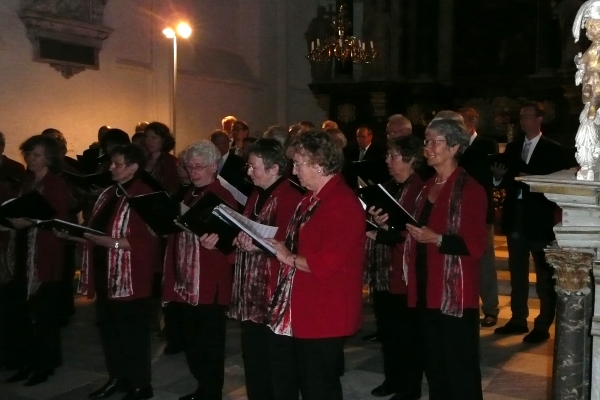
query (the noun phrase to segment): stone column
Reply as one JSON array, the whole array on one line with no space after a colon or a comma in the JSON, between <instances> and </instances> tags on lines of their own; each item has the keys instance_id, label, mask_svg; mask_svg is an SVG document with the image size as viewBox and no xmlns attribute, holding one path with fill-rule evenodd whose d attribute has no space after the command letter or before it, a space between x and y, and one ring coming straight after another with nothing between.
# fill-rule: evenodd
<instances>
[{"instance_id":1,"label":"stone column","mask_svg":"<svg viewBox=\"0 0 600 400\"><path fill-rule=\"evenodd\" d=\"M547 262L554 268L555 272L557 298L556 321L556 335L554 350L552 392L552 399L569 400L589 400L590 388L590 368L591 348L590 327L592 312L593 297L592 293L591 274L594 262L594 253L580 250L557 248L545 249Z\"/></svg>"}]
</instances>

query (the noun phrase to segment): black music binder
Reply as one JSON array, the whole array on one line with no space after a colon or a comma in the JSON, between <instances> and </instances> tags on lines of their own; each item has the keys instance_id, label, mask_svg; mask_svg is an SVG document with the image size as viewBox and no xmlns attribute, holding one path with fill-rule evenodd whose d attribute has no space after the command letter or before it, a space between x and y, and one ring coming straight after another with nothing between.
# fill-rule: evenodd
<instances>
[{"instance_id":1,"label":"black music binder","mask_svg":"<svg viewBox=\"0 0 600 400\"><path fill-rule=\"evenodd\" d=\"M367 206L367 209L373 207L376 209L382 209L384 213L388 214L389 218L387 223L396 229L401 230L406 230L406 224L420 226L416 220L411 216L409 212L405 209L394 199L390 193L385 190L381 184L377 184L357 189L357 193Z\"/></svg>"}]
</instances>

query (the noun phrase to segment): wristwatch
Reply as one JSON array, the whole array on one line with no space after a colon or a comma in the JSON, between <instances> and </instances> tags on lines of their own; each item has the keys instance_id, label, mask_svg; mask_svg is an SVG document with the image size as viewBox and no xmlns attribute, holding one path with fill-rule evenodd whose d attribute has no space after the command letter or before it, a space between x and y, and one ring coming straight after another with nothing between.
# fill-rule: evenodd
<instances>
[{"instance_id":1,"label":"wristwatch","mask_svg":"<svg viewBox=\"0 0 600 400\"><path fill-rule=\"evenodd\" d=\"M114 248L118 250L119 248L119 243L118 239L115 241Z\"/></svg>"},{"instance_id":2,"label":"wristwatch","mask_svg":"<svg viewBox=\"0 0 600 400\"><path fill-rule=\"evenodd\" d=\"M438 248L441 247L442 243L443 235L439 235L438 240L436 243L436 245Z\"/></svg>"}]
</instances>

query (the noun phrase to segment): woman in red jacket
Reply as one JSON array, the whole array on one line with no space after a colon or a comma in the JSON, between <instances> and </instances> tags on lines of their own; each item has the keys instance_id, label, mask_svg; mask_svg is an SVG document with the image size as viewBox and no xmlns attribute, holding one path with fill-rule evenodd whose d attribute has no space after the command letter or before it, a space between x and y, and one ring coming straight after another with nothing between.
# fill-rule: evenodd
<instances>
[{"instance_id":1,"label":"woman in red jacket","mask_svg":"<svg viewBox=\"0 0 600 400\"><path fill-rule=\"evenodd\" d=\"M423 370L420 355L415 350L415 340L419 337L415 333L415 315L407 308L407 290L405 274L403 267L404 244L406 233L404 227L390 227L386 224L388 216L380 210L369 209L380 229L367 232L367 256L369 284L372 291L374 311L382 349L385 381L370 393L378 398L397 393L392 399L420 399ZM392 179L383 186L409 213L413 213L416 200L424 184L417 172L424 164L422 140L413 135L396 138L389 142L386 163Z\"/></svg>"},{"instance_id":2,"label":"woman in red jacket","mask_svg":"<svg viewBox=\"0 0 600 400\"><path fill-rule=\"evenodd\" d=\"M425 153L428 163L437 173L428 180L416 203L416 218L421 227L407 225L410 235L405 245L404 266L407 270L408 296L409 307L416 308L420 314L426 373L431 399L482 400L481 376L479 362L479 260L486 248L486 222L487 200L484 189L458 165L458 161L469 144L468 136L463 125L455 121L444 119L431 122L425 132Z\"/></svg>"},{"instance_id":3,"label":"woman in red jacket","mask_svg":"<svg viewBox=\"0 0 600 400\"><path fill-rule=\"evenodd\" d=\"M272 365L275 399L298 398L298 388L304 400L324 399L335 400L343 398L339 376L340 356L343 352L344 338L357 332L362 322L362 278L365 243L365 214L358 199L340 175L343 163L342 151L326 132L310 130L293 138L287 150L288 157L292 158L294 171L300 182L308 191L296 209L288 226L285 241L271 240L281 265L278 285L267 313L267 323L273 332L270 351Z\"/></svg>"},{"instance_id":4,"label":"woman in red jacket","mask_svg":"<svg viewBox=\"0 0 600 400\"><path fill-rule=\"evenodd\" d=\"M273 398L268 345L269 328L264 324L267 307L277 285L279 269L279 261L258 249L247 235L239 234L234 273L232 303L230 307L229 316L241 322L241 340L248 400L268 400ZM284 240L286 229L295 210L302 197L301 192L290 183L286 176L288 161L284 153L284 146L276 139L260 139L249 147L248 174L256 187L246 203L244 215L253 221L278 228L275 239Z\"/></svg>"},{"instance_id":5,"label":"woman in red jacket","mask_svg":"<svg viewBox=\"0 0 600 400\"><path fill-rule=\"evenodd\" d=\"M96 316L109 377L108 383L88 396L92 399L104 399L118 391L127 392L123 400L149 399L154 395L151 384L150 323L150 301L153 272L160 263L159 240L136 212L132 210L126 200L127 195L134 196L152 193L151 189L139 179L139 175L145 168L145 155L137 145L129 144L115 147L110 154L111 160L110 171L116 184L105 190L95 203L88 226L107 235L85 235L86 239L84 246L79 292L91 298L96 297Z\"/></svg>"},{"instance_id":6,"label":"woman in red jacket","mask_svg":"<svg viewBox=\"0 0 600 400\"><path fill-rule=\"evenodd\" d=\"M228 259L227 255L216 249L205 249L200 242L209 235L198 236L191 232L185 231L169 235L164 266L163 300L171 305L176 305L183 319L185 342L185 354L190 371L199 384L193 393L181 397L182 400L221 399L224 380L224 370L226 327L226 311L231 298L232 264ZM188 147L185 151L185 167L188 172L192 185L184 197L183 203L190 208L207 193L214 193L230 205L236 204L236 200L220 183L216 177L220 154L215 145L208 141L200 141Z\"/></svg>"},{"instance_id":7,"label":"woman in red jacket","mask_svg":"<svg viewBox=\"0 0 600 400\"><path fill-rule=\"evenodd\" d=\"M151 122L144 130L145 140L145 144L147 151L147 156L146 171L164 187L168 194L173 194L178 188L181 182L177 169L178 161L177 157L169 153L175 148L175 139L166 125L159 122Z\"/></svg>"},{"instance_id":8,"label":"woman in red jacket","mask_svg":"<svg viewBox=\"0 0 600 400\"><path fill-rule=\"evenodd\" d=\"M19 370L7 382L15 382L27 379L24 385L29 386L46 381L62 363L60 336L57 305L56 301L60 288L62 277L64 250L63 242L50 231L35 228L30 220L19 218L9 220L16 230L12 232L9 244L8 254L14 254L14 258L8 262L9 270L3 279L9 291L13 317L10 341L16 354ZM56 212L55 218L66 220L68 216L68 208L70 200L70 191L65 181L58 176L62 166L58 142L52 138L38 135L25 140L20 148L27 165L28 174L22 188L21 193L38 190Z\"/></svg>"}]
</instances>

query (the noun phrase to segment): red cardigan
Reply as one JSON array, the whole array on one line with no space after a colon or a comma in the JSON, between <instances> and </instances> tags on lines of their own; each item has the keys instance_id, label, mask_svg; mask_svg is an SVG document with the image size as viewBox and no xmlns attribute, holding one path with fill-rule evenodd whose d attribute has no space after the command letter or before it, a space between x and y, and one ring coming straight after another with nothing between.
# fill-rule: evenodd
<instances>
[{"instance_id":1,"label":"red cardigan","mask_svg":"<svg viewBox=\"0 0 600 400\"><path fill-rule=\"evenodd\" d=\"M480 275L479 259L484 254L487 242L487 226L486 222L487 198L485 191L473 178L467 176L462 194L461 205L461 222L458 235L463 238L470 255L466 256L460 256L463 278L463 308L479 309L479 297ZM427 244L427 309L440 309L442 302L444 267L444 255L435 244ZM448 208L451 192L457 177L462 168L459 167L453 172L440 192L432 208L427 225L433 231L443 235L447 233L446 228L448 216ZM416 306L417 293L415 264L416 258L416 241L411 240L410 255L408 259L408 304L411 308ZM434 178L427 181L422 193L425 200L435 185ZM421 213L419 208L417 215Z\"/></svg>"},{"instance_id":2,"label":"red cardigan","mask_svg":"<svg viewBox=\"0 0 600 400\"><path fill-rule=\"evenodd\" d=\"M311 272L296 271L292 287L291 306L292 329L294 337L303 338L323 338L349 336L357 332L362 323L362 284L366 221L364 211L355 193L349 188L340 175L335 175L321 190L318 195L320 202L312 216L300 230L298 255L305 257ZM314 193L310 191L304 196L311 197Z\"/></svg>"},{"instance_id":3,"label":"red cardigan","mask_svg":"<svg viewBox=\"0 0 600 400\"><path fill-rule=\"evenodd\" d=\"M29 248L28 252L33 250L34 261L37 274L38 281L43 282L50 281L54 282L62 280L62 275L64 259L64 241L55 236L51 230L37 229L34 249ZM47 172L40 182L39 190L42 195L52 206L57 213L55 218L64 220L68 220L69 204L71 198L69 188L65 181L57 175L51 172Z\"/></svg>"},{"instance_id":4,"label":"red cardigan","mask_svg":"<svg viewBox=\"0 0 600 400\"><path fill-rule=\"evenodd\" d=\"M133 294L127 297L110 298L116 301L126 301L150 297L152 293L152 283L154 270L160 267L160 240L150 229L138 214L131 208L125 236L131 247L131 279ZM94 243L88 240L85 244L90 252L88 278L88 298L93 298L95 294L93 253ZM152 193L152 189L137 178L127 190L129 195L135 196ZM123 195L111 217L108 226L112 227L122 202L127 200ZM104 203L109 202L111 197L115 196L117 187L114 185L108 189L109 198ZM88 225L92 224L95 216L93 214Z\"/></svg>"},{"instance_id":5,"label":"red cardigan","mask_svg":"<svg viewBox=\"0 0 600 400\"><path fill-rule=\"evenodd\" d=\"M216 249L208 250L200 245L200 274L198 291L199 295L198 304L214 304L225 305L229 304L231 296L232 274L232 266L226 255ZM175 268L178 258L178 244L180 233L169 235L164 264L163 291L163 301L185 302L184 300L174 289L176 281L175 276ZM206 186L203 192L213 192L231 205L237 204L233 196L220 183L218 179ZM184 204L190 206L194 204L197 198L192 195L194 189L199 190L191 185L184 198Z\"/></svg>"},{"instance_id":6,"label":"red cardigan","mask_svg":"<svg viewBox=\"0 0 600 400\"><path fill-rule=\"evenodd\" d=\"M403 264L404 248L405 242L396 244L392 249L391 260L391 267L389 288L389 292L395 294L407 294L407 286L404 279ZM403 189L403 193L401 205L411 214L414 212L416 199L423 188L424 183L417 173L414 173L411 179Z\"/></svg>"},{"instance_id":7,"label":"red cardigan","mask_svg":"<svg viewBox=\"0 0 600 400\"><path fill-rule=\"evenodd\" d=\"M157 161L157 164L151 174L166 190L168 194L173 195L179 187L181 183L181 179L179 176L177 168L179 161L177 157L169 153L162 152Z\"/></svg>"}]
</instances>

